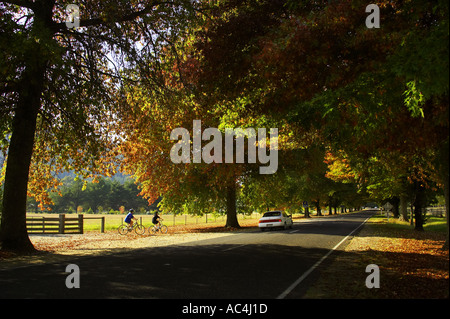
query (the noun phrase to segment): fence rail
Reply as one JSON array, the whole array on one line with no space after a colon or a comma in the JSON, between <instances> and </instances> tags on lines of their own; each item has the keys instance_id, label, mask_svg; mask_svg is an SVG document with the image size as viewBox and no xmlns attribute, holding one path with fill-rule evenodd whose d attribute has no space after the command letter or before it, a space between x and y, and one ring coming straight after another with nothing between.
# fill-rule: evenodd
<instances>
[{"instance_id":1,"label":"fence rail","mask_svg":"<svg viewBox=\"0 0 450 319\"><path fill-rule=\"evenodd\" d=\"M436 207L427 207L426 211L427 213L427 214L438 217L444 217L445 215L445 206L438 206Z\"/></svg>"},{"instance_id":2,"label":"fence rail","mask_svg":"<svg viewBox=\"0 0 450 319\"><path fill-rule=\"evenodd\" d=\"M83 214L79 214L78 217L72 218L74 217L69 218L64 215L66 214L59 214L59 217L44 217L46 216L28 217L26 219L27 231L31 234L64 234L68 233L73 234L83 234Z\"/></svg>"}]
</instances>

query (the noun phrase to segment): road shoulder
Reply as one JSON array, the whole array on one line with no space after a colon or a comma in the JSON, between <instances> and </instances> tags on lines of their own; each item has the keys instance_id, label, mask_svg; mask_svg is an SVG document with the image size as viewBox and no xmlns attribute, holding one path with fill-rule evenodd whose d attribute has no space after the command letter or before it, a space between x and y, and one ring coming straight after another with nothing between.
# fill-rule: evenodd
<instances>
[{"instance_id":1,"label":"road shoulder","mask_svg":"<svg viewBox=\"0 0 450 319\"><path fill-rule=\"evenodd\" d=\"M404 230L390 228L380 224L374 223L369 221L351 240L344 250L336 253L331 264L321 270L317 280L309 289L303 298L352 299L387 299L400 298L404 299L419 298L449 298L449 253L441 249L445 239L445 234L430 232L417 232L410 229ZM366 267L372 264L378 266L380 275L380 288L367 288L366 279L372 272L366 272Z\"/></svg>"},{"instance_id":2,"label":"road shoulder","mask_svg":"<svg viewBox=\"0 0 450 319\"><path fill-rule=\"evenodd\" d=\"M11 269L76 259L81 257L114 254L129 251L133 249L151 248L195 242L208 239L233 235L233 232L210 232L188 233L180 233L150 236L140 236L131 234L127 236L122 236L114 232L101 233L95 232L80 235L76 234L58 235L30 235L30 239L34 246L39 250L36 254L21 256L11 256L1 259L0 270Z\"/></svg>"}]
</instances>

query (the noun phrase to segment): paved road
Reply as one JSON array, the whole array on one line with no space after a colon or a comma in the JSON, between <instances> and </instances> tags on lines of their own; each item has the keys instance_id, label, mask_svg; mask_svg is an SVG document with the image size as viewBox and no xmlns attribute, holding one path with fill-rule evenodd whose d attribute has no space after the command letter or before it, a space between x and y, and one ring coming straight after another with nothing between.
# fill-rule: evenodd
<instances>
[{"instance_id":1,"label":"paved road","mask_svg":"<svg viewBox=\"0 0 450 319\"><path fill-rule=\"evenodd\" d=\"M346 237L360 226L373 212L367 211L346 215L329 216L294 223L293 229L265 232L243 232L229 236L172 246L134 250L114 255L76 258L73 262L80 268L80 288L68 289L65 284L67 274L65 269L69 261L4 270L0 270L0 298L223 298L227 299L234 298L300 298L318 273L316 266L326 266L334 256L333 249L339 250L343 248L351 237Z\"/></svg>"}]
</instances>

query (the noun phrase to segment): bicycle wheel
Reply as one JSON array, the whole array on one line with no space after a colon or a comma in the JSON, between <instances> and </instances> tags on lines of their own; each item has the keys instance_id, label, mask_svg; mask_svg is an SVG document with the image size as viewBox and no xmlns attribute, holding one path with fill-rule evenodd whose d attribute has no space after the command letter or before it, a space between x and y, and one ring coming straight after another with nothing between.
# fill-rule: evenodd
<instances>
[{"instance_id":1,"label":"bicycle wheel","mask_svg":"<svg viewBox=\"0 0 450 319\"><path fill-rule=\"evenodd\" d=\"M160 232L164 234L167 233L168 229L169 228L165 225L161 225L160 228Z\"/></svg>"},{"instance_id":2,"label":"bicycle wheel","mask_svg":"<svg viewBox=\"0 0 450 319\"><path fill-rule=\"evenodd\" d=\"M145 233L145 228L144 226L139 224L140 225L136 225L135 230L136 234L141 235Z\"/></svg>"},{"instance_id":3,"label":"bicycle wheel","mask_svg":"<svg viewBox=\"0 0 450 319\"><path fill-rule=\"evenodd\" d=\"M124 235L126 235L128 232L128 226L127 224L123 224L119 226L118 229L119 234Z\"/></svg>"},{"instance_id":4,"label":"bicycle wheel","mask_svg":"<svg viewBox=\"0 0 450 319\"><path fill-rule=\"evenodd\" d=\"M156 234L157 230L155 226L150 226L148 230L149 233L152 234Z\"/></svg>"}]
</instances>

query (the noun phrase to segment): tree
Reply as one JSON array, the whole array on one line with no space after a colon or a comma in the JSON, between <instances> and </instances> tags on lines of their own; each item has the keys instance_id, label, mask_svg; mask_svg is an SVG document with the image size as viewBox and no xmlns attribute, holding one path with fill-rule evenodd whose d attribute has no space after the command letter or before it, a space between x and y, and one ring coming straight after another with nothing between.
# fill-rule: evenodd
<instances>
[{"instance_id":1,"label":"tree","mask_svg":"<svg viewBox=\"0 0 450 319\"><path fill-rule=\"evenodd\" d=\"M59 188L57 193L54 193L50 196L53 202L53 208L56 212L60 212L66 210L76 212L78 207L82 204L83 200L83 192L84 182L78 178L74 178L70 176L66 176L61 180L61 184Z\"/></svg>"},{"instance_id":2,"label":"tree","mask_svg":"<svg viewBox=\"0 0 450 319\"><path fill-rule=\"evenodd\" d=\"M228 215L227 226L236 225L236 191L240 188L245 190L248 195L253 181L257 181L250 166L203 165L199 163L192 165L173 165L168 156L171 145L166 134L179 126L193 132L191 121L199 118L210 127L262 126L274 123L278 127L284 127L283 134L287 137L293 135L294 130L275 113L288 98L297 98L299 93L284 96L283 87L272 87L265 74L261 76L260 66L266 56L258 52L261 42L264 46L268 37L278 36L278 28L286 19L286 9L284 1L262 1L257 3L246 1L230 1L211 8L211 16L199 30L194 28L189 39L184 42L189 44L181 54L168 56L165 69L175 71L167 74L166 81L172 84L174 95L153 94L144 88L131 87L127 89L127 99L135 111L134 116L123 123L135 124L127 134L127 140L121 153L127 154L124 165L129 172L134 174L143 185L142 194L152 198L164 195L163 205L167 209L195 208L200 211L216 203L223 202L220 195L225 196ZM312 117L308 127L294 126L297 132L305 133L296 144L307 144L315 133L310 127L317 117ZM323 196L328 197L320 187L313 187L315 178L309 179L319 206ZM265 207L282 202L281 197L273 201L270 196L265 198ZM269 66L278 63L277 59L270 55ZM268 107L269 102L275 102L275 94L277 99L274 110ZM280 147L292 149L289 142ZM246 197L246 203L252 202L253 198ZM321 179L325 181L324 176L317 176ZM268 184L275 184L273 179Z\"/></svg>"},{"instance_id":3,"label":"tree","mask_svg":"<svg viewBox=\"0 0 450 319\"><path fill-rule=\"evenodd\" d=\"M100 178L94 182L88 183L85 192L85 199L84 203L94 212L98 212L98 207L103 205L106 201L109 194L109 190L110 188L108 184L104 178Z\"/></svg>"},{"instance_id":4,"label":"tree","mask_svg":"<svg viewBox=\"0 0 450 319\"><path fill-rule=\"evenodd\" d=\"M196 75L200 67L193 44L197 35L196 32L204 26L192 25L188 36L167 47L174 47L178 50L171 51L167 48L164 62L160 66L164 71L164 82L169 83L170 91L152 92L144 83L139 86L126 86L124 101L133 112L122 118L121 127L125 128L124 139L120 146L120 153L124 154L122 169L135 177L141 186L141 193L151 202L162 195L162 208L175 213L183 210L198 213L211 210L227 212L226 227L239 227L236 213L239 194L244 179L260 167L256 164L226 164L222 157L222 163L174 164L169 155L174 144L170 139L170 132L179 127L186 129L190 132L194 132L193 121L201 119L203 127L212 127L219 128L223 134L227 128L268 127L257 117L246 117L243 122L237 117L244 101L231 104L226 102L215 104L207 100ZM189 136L191 144L194 133ZM244 144L248 146L247 137ZM196 151L191 150L189 156Z\"/></svg>"},{"instance_id":5,"label":"tree","mask_svg":"<svg viewBox=\"0 0 450 319\"><path fill-rule=\"evenodd\" d=\"M51 199L53 203L46 207L56 212L76 211L77 207L82 206L85 211L90 209L94 212L100 212L104 210L118 210L120 206L124 206L128 208L134 208L136 211L144 209L148 206L148 202L138 195L139 191L134 181L130 178L126 178L124 182L122 183L115 179L111 178L106 178L100 177L96 179L86 180L82 180L71 175L68 175L61 180L57 192L50 195Z\"/></svg>"},{"instance_id":6,"label":"tree","mask_svg":"<svg viewBox=\"0 0 450 319\"><path fill-rule=\"evenodd\" d=\"M275 119L287 119L289 124L295 124L314 135L317 142L325 145L336 153L343 150L351 160L352 168L362 179L369 168L363 164L372 162L376 166L379 159L394 167L413 183L423 185L415 189L420 198L421 187L428 187L427 178L431 179L444 189L444 193L448 194L448 120L448 1L427 2L418 0L406 2L378 2L383 22L381 29L368 29L364 23L366 17L364 1L312 2L286 1L272 5L264 1L254 4L247 1L236 1L224 4L223 9L205 33L198 47L203 54L202 66L204 85L216 100L247 100L249 112L256 109ZM384 174L384 187L400 176ZM260 18L250 21L245 18L256 12ZM249 32L251 24L259 26L255 32ZM217 83L222 84L219 89L214 89ZM421 207L421 200L417 200L417 207Z\"/></svg>"},{"instance_id":7,"label":"tree","mask_svg":"<svg viewBox=\"0 0 450 319\"><path fill-rule=\"evenodd\" d=\"M80 20L78 29L68 27L65 22L65 2L52 0L31 1L27 0L2 1L0 5L0 49L1 53L0 74L2 149L7 147L0 240L2 249L19 250L33 250L27 234L25 221L27 189L31 164L51 165L58 168L75 169L86 176L96 172L104 172L114 159L110 145L118 137L111 134L111 124L119 114L128 112L116 103L116 92L132 72L136 79L151 82L156 86L162 86L155 71L148 73L148 65L157 64L160 59L160 45L176 35L192 12L191 1L172 1L162 3L158 1L79 1ZM51 162L43 161L35 155L37 150L46 153Z\"/></svg>"}]
</instances>

